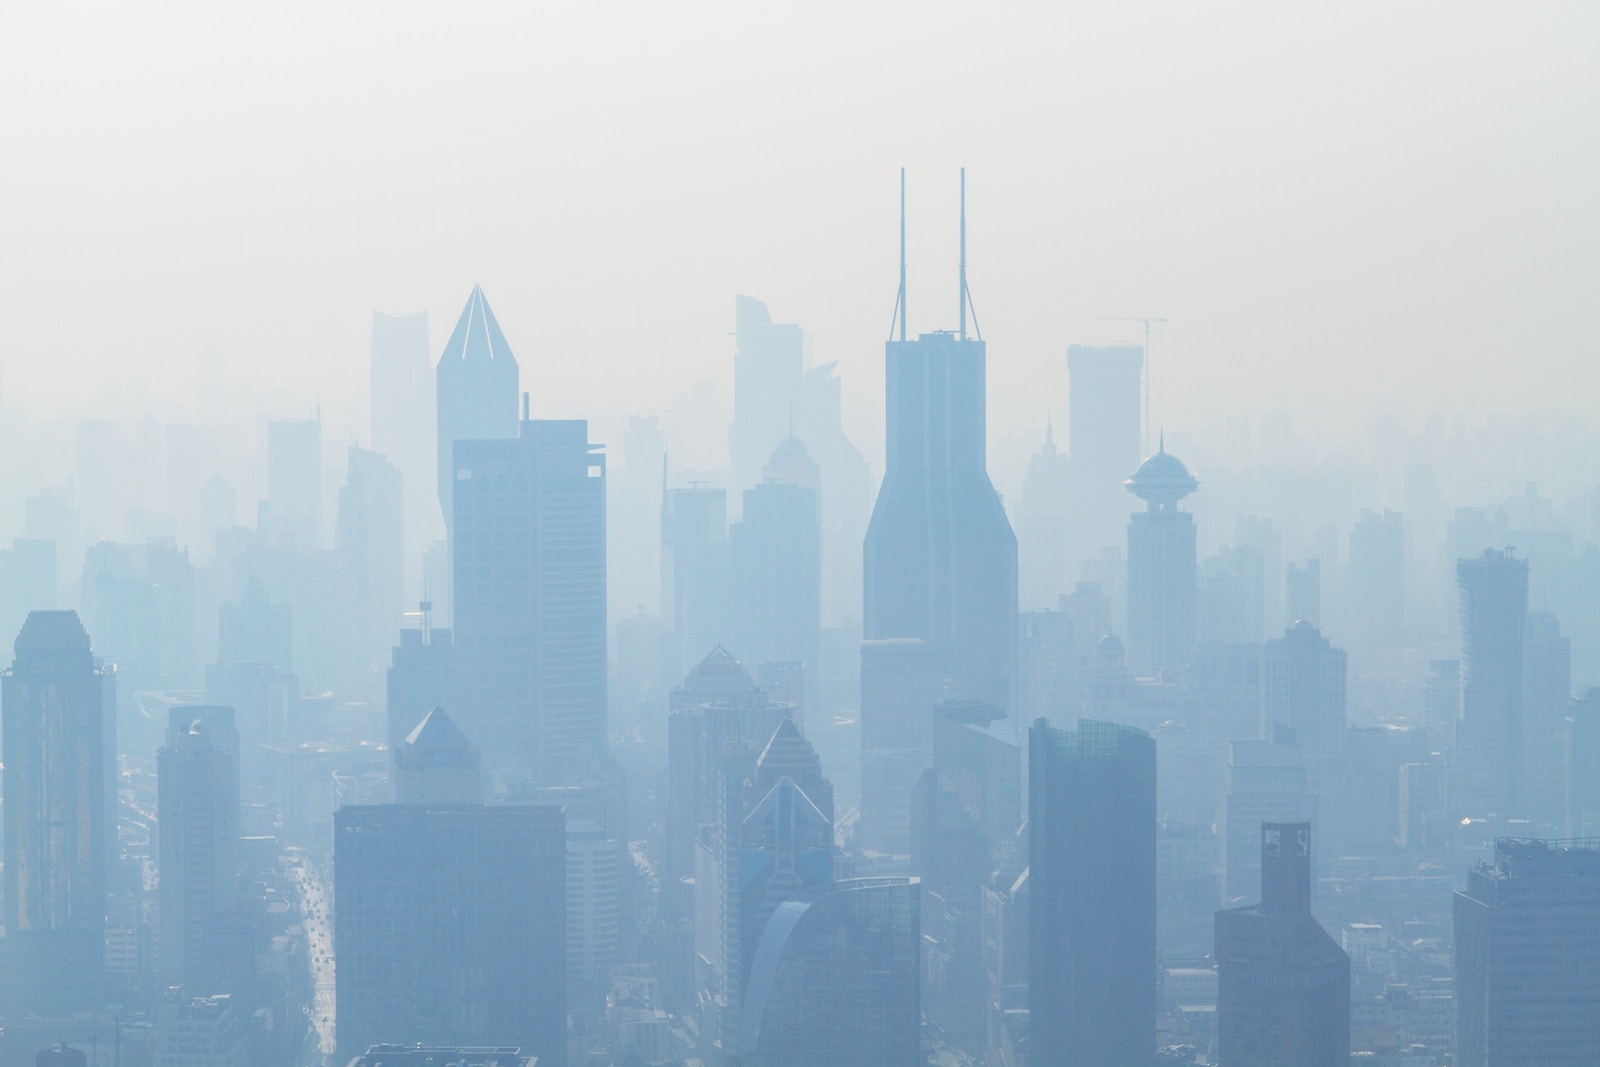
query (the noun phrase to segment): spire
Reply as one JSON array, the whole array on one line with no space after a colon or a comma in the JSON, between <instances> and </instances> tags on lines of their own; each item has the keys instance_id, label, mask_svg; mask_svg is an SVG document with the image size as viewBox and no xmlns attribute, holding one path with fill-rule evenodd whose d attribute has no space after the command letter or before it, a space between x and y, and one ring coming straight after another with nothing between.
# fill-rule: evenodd
<instances>
[{"instance_id":1,"label":"spire","mask_svg":"<svg viewBox=\"0 0 1600 1067\"><path fill-rule=\"evenodd\" d=\"M965 167L960 168L959 240L959 338L964 342L967 338L967 328L966 324L968 300L966 269L966 224L965 201Z\"/></svg>"},{"instance_id":2,"label":"spire","mask_svg":"<svg viewBox=\"0 0 1600 1067\"><path fill-rule=\"evenodd\" d=\"M1159 430L1158 445L1158 452L1164 454L1165 451L1164 446L1164 426Z\"/></svg>"},{"instance_id":3,"label":"spire","mask_svg":"<svg viewBox=\"0 0 1600 1067\"><path fill-rule=\"evenodd\" d=\"M480 286L475 285L441 357L441 362L453 359L473 361L488 360L505 360L515 364L515 358L487 301Z\"/></svg>"}]
</instances>

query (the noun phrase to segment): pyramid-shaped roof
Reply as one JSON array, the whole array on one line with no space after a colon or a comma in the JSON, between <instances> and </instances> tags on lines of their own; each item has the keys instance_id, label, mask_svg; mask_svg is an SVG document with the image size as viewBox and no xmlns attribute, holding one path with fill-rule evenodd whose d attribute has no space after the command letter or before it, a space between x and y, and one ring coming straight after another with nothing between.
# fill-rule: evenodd
<instances>
[{"instance_id":1,"label":"pyramid-shaped roof","mask_svg":"<svg viewBox=\"0 0 1600 1067\"><path fill-rule=\"evenodd\" d=\"M473 748L472 743L440 706L435 706L418 724L404 740L407 746L419 751L444 752L468 752Z\"/></svg>"},{"instance_id":2,"label":"pyramid-shaped roof","mask_svg":"<svg viewBox=\"0 0 1600 1067\"><path fill-rule=\"evenodd\" d=\"M801 733L792 719L786 717L780 723L758 758L757 766L760 770L791 772L797 769L820 770L820 761L817 753Z\"/></svg>"},{"instance_id":3,"label":"pyramid-shaped roof","mask_svg":"<svg viewBox=\"0 0 1600 1067\"><path fill-rule=\"evenodd\" d=\"M441 357L441 362L452 360L479 361L505 361L514 365L516 361L480 286L475 285Z\"/></svg>"}]
</instances>

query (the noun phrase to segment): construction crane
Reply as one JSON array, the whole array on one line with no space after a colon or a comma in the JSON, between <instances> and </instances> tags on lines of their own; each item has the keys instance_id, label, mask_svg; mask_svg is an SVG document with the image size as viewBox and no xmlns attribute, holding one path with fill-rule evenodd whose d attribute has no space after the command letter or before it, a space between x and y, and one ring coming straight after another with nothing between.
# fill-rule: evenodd
<instances>
[{"instance_id":1,"label":"construction crane","mask_svg":"<svg viewBox=\"0 0 1600 1067\"><path fill-rule=\"evenodd\" d=\"M1138 322L1143 324L1144 334L1144 342L1141 379L1143 398L1143 452L1149 456L1150 402L1150 344L1151 324L1156 323L1167 323L1167 318L1154 316L1101 316L1104 321Z\"/></svg>"}]
</instances>

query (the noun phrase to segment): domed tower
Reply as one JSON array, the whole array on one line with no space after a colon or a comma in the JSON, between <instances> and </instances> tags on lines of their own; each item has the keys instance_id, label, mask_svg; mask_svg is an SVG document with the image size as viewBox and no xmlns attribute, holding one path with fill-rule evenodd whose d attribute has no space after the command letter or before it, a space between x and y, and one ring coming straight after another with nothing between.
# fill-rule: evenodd
<instances>
[{"instance_id":1,"label":"domed tower","mask_svg":"<svg viewBox=\"0 0 1600 1067\"><path fill-rule=\"evenodd\" d=\"M1125 484L1126 489L1147 503L1147 511L1132 515L1128 530L1128 610L1129 666L1136 675L1155 677L1174 676L1191 662L1196 636L1196 534L1192 516L1176 506L1200 485L1180 459L1164 451L1164 435L1157 453L1145 459Z\"/></svg>"}]
</instances>

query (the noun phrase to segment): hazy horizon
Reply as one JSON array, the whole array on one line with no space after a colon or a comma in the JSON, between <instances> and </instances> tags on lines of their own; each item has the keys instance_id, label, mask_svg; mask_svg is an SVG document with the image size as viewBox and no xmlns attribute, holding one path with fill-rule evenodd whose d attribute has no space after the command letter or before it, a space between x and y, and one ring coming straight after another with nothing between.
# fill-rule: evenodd
<instances>
[{"instance_id":1,"label":"hazy horizon","mask_svg":"<svg viewBox=\"0 0 1600 1067\"><path fill-rule=\"evenodd\" d=\"M1600 281L1597 153L1577 132L1595 126L1600 98L1586 65L1600 42L1600 13L1575 5L1526 11L1367 5L1325 13L1244 6L1031 11L890 4L772 14L730 5L551 11L289 6L264 19L207 10L12 13L0 81L15 106L0 117L0 134L24 163L0 174L6 261L0 291L0 384L6 404L45 417L99 408L188 410L249 386L279 409L322 407L331 435L364 434L370 312L427 310L435 359L473 283L482 283L518 356L536 414L578 416L657 410L705 378L731 406L732 295L749 292L809 333L815 361L839 361L848 428L872 454L882 440L882 352L895 292L898 167L908 167L911 330L954 326L957 167L968 166L970 287L990 351L990 424L1035 431L1065 418L1068 343L1140 340L1140 327L1104 316L1155 314L1153 421L1197 432L1231 414L1283 410L1309 432L1356 429L1368 414L1581 412L1600 323L1584 302Z\"/></svg>"}]
</instances>

